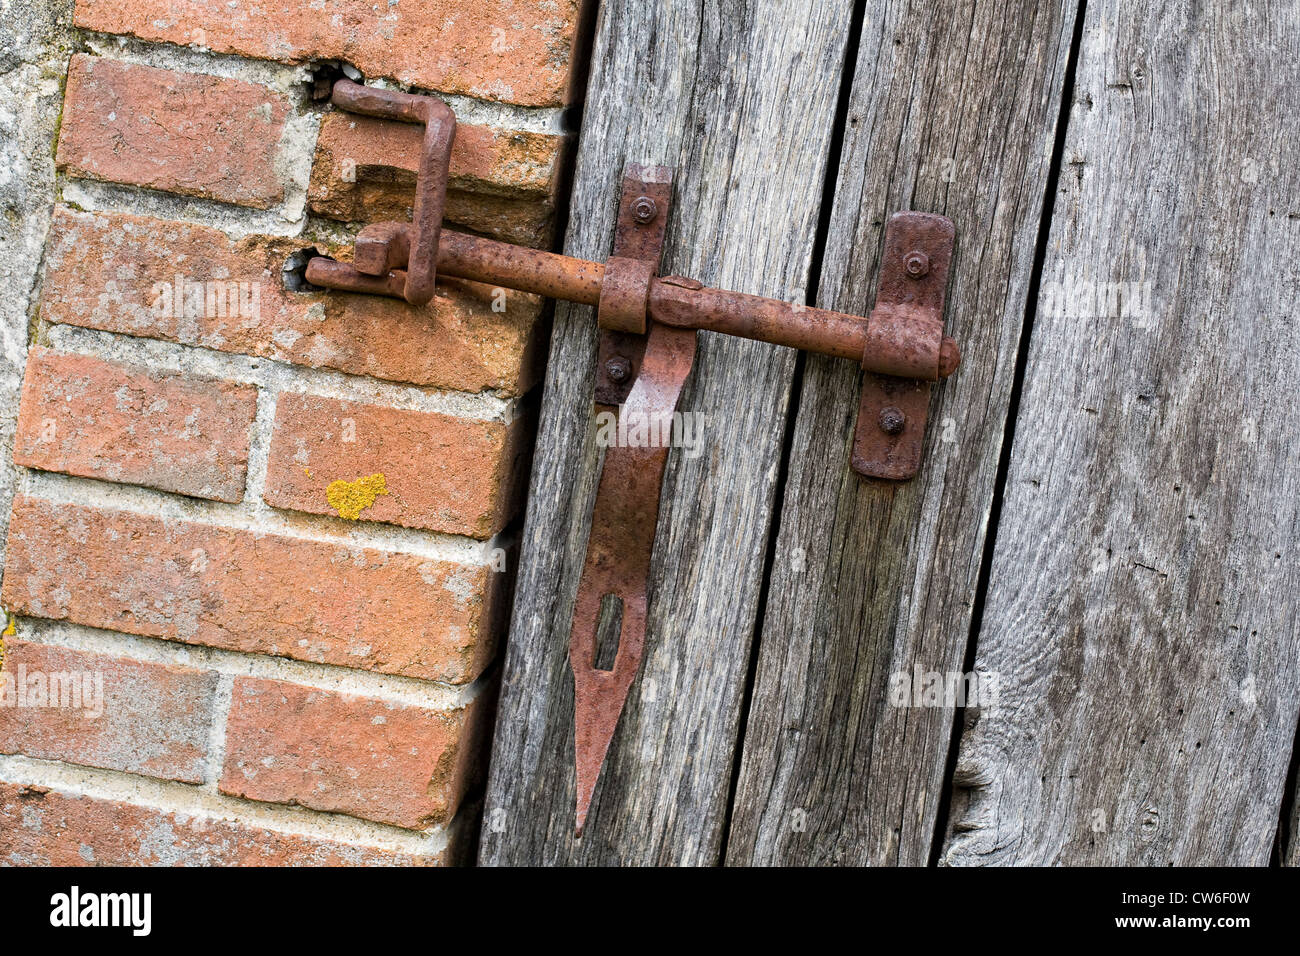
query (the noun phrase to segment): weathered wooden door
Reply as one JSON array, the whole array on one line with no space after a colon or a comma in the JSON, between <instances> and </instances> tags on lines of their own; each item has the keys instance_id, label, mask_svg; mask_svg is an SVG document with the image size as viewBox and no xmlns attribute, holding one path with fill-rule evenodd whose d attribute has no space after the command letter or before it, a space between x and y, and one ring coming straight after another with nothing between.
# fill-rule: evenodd
<instances>
[{"instance_id":1,"label":"weathered wooden door","mask_svg":"<svg viewBox=\"0 0 1300 956\"><path fill-rule=\"evenodd\" d=\"M606 0L600 8L566 251L596 259L607 255L624 162L670 164L678 173L664 268L719 286L864 314L872 305L885 220L905 208L946 214L958 227L945 323L964 351L963 368L935 391L920 476L906 484L863 483L847 467L862 373L852 364L704 332L681 407L709 416L703 456L671 454L663 486L644 662L602 774L584 837L575 840L570 622L598 472L591 409L596 330L591 309L562 307L556 317L481 839L481 863L1267 863L1279 839L1300 701L1300 631L1295 620L1297 500L1296 302L1300 223L1295 117L1300 107L1300 22L1289 13L1183 2L938 3ZM918 691L974 670L997 694L975 706Z\"/></svg>"}]
</instances>

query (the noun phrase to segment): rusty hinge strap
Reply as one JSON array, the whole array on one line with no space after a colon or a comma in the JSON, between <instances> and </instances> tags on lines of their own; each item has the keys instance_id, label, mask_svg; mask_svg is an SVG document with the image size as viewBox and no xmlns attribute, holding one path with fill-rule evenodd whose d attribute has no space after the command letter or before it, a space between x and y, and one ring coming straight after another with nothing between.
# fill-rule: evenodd
<instances>
[{"instance_id":1,"label":"rusty hinge strap","mask_svg":"<svg viewBox=\"0 0 1300 956\"><path fill-rule=\"evenodd\" d=\"M643 447L617 444L607 449L599 482L586 556L575 603L570 646L570 660L575 682L576 833L582 834L599 775L630 689L641 665L645 640L648 581L660 503L662 477L668 452L666 443ZM619 414L622 420L642 423L646 434L668 435L681 390L694 362L696 333L650 323L639 376ZM617 651L612 671L596 668L597 632L603 601L608 595L621 601L622 611Z\"/></svg>"}]
</instances>

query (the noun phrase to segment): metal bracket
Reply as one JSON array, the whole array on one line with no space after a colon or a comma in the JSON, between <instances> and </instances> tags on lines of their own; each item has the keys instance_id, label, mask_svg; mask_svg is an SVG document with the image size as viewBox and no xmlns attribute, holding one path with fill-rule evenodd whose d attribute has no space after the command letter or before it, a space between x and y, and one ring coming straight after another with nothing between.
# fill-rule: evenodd
<instances>
[{"instance_id":1,"label":"metal bracket","mask_svg":"<svg viewBox=\"0 0 1300 956\"><path fill-rule=\"evenodd\" d=\"M629 164L623 177L610 261L628 260L652 266L651 276L658 276L672 193L672 171L666 167ZM612 406L621 405L627 398L640 371L645 345L645 319L648 303L644 294L639 298L640 333L619 328L617 316L626 306L617 293L611 294L614 277L607 262L598 313L600 328L596 382L596 403Z\"/></svg>"},{"instance_id":2,"label":"metal bracket","mask_svg":"<svg viewBox=\"0 0 1300 956\"><path fill-rule=\"evenodd\" d=\"M889 219L879 271L879 291L868 324L869 335L903 344L896 370L907 377L868 371L864 380L850 463L855 472L869 478L900 480L912 479L919 469L931 388L929 357L942 347L945 291L956 231L947 217L916 212L899 212Z\"/></svg>"}]
</instances>

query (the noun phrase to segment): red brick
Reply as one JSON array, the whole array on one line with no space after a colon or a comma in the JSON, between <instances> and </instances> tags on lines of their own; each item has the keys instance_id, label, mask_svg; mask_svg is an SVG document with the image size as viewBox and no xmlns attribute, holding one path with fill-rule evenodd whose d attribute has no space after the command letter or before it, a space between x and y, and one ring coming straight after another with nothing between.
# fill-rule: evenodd
<instances>
[{"instance_id":1,"label":"red brick","mask_svg":"<svg viewBox=\"0 0 1300 956\"><path fill-rule=\"evenodd\" d=\"M235 241L213 228L123 214L83 213L60 207L55 213L41 298L41 317L49 321L159 339L402 382L474 392L489 389L516 395L534 382L541 357L534 331L542 300L522 293L505 292L503 312L493 312L493 289L459 280L440 280L434 301L419 309L392 298L334 292L298 293L283 290L280 269L291 254L311 244L303 239L251 236ZM159 288L202 288L198 282L258 282L258 316L213 315L194 296L178 318ZM343 252L317 242L321 252Z\"/></svg>"},{"instance_id":2,"label":"red brick","mask_svg":"<svg viewBox=\"0 0 1300 956\"><path fill-rule=\"evenodd\" d=\"M242 500L245 483L250 427L256 412L257 391L254 387L203 378L160 373L87 356L64 354L37 347L30 354L25 376L13 460L27 467L158 488L165 491L231 502Z\"/></svg>"},{"instance_id":3,"label":"red brick","mask_svg":"<svg viewBox=\"0 0 1300 956\"><path fill-rule=\"evenodd\" d=\"M9 639L5 648L4 674L9 678L6 695L17 694L17 683L33 681L38 673L48 688L51 675L70 675L90 693L80 699L81 708L0 706L0 753L18 754L198 784L204 781L204 763L218 675L214 673L65 649ZM82 675L90 675L88 687Z\"/></svg>"},{"instance_id":4,"label":"red brick","mask_svg":"<svg viewBox=\"0 0 1300 956\"><path fill-rule=\"evenodd\" d=\"M562 105L568 92L571 54L579 0L405 0L400 4L377 4L369 0L335 0L323 7L294 0L274 0L254 4L224 0L77 0L74 21L77 27L184 45L199 44L215 51L295 63L316 59L343 59L370 76L383 76L422 87L530 106Z\"/></svg>"},{"instance_id":5,"label":"red brick","mask_svg":"<svg viewBox=\"0 0 1300 956\"><path fill-rule=\"evenodd\" d=\"M122 802L56 792L44 788L0 783L0 864L15 866L270 866L331 866L440 865L445 855L413 855L321 838L273 831L229 820L171 812Z\"/></svg>"},{"instance_id":6,"label":"red brick","mask_svg":"<svg viewBox=\"0 0 1300 956\"><path fill-rule=\"evenodd\" d=\"M516 490L528 480L519 420L509 428L499 423L465 420L441 414L346 402L315 395L282 394L278 400L264 498L273 506L320 514L340 514L327 493L334 482L354 482L366 476L382 475L387 490L359 515L364 520L388 522L414 528L488 538L507 522L517 504Z\"/></svg>"},{"instance_id":7,"label":"red brick","mask_svg":"<svg viewBox=\"0 0 1300 956\"><path fill-rule=\"evenodd\" d=\"M225 765L219 787L223 793L259 801L294 804L321 811L343 813L415 830L446 822L453 816L477 763L483 728L478 703L450 711L440 711L315 689L281 681L241 678L235 682L227 728Z\"/></svg>"},{"instance_id":8,"label":"red brick","mask_svg":"<svg viewBox=\"0 0 1300 956\"><path fill-rule=\"evenodd\" d=\"M555 178L563 137L547 134L497 130L491 127L460 124L454 140L445 218L449 223L511 242L536 246L550 245ZM333 112L322 119L308 197L312 212L344 221L410 220L422 138L421 127Z\"/></svg>"},{"instance_id":9,"label":"red brick","mask_svg":"<svg viewBox=\"0 0 1300 956\"><path fill-rule=\"evenodd\" d=\"M269 207L283 200L284 188L274 166L289 109L287 98L266 88L237 80L171 71L78 54L71 61L57 156L58 167L71 175L133 185L260 208Z\"/></svg>"},{"instance_id":10,"label":"red brick","mask_svg":"<svg viewBox=\"0 0 1300 956\"><path fill-rule=\"evenodd\" d=\"M511 197L547 198L552 195L563 137L558 135L497 129L489 126L458 123L450 159L450 188L474 189ZM323 176L313 183L313 192L326 184L334 188L353 177L360 179L370 175L391 175L394 170L405 171L413 187L422 151L423 129L419 126L335 111L323 117L317 142L314 172Z\"/></svg>"},{"instance_id":11,"label":"red brick","mask_svg":"<svg viewBox=\"0 0 1300 956\"><path fill-rule=\"evenodd\" d=\"M493 573L485 567L472 567L339 542L328 543L106 509L102 510L21 496L14 503L1 601L16 613L190 643L456 683L472 680L491 657L494 609L487 593Z\"/></svg>"},{"instance_id":12,"label":"red brick","mask_svg":"<svg viewBox=\"0 0 1300 956\"><path fill-rule=\"evenodd\" d=\"M555 220L553 203L548 200L526 201L484 194L448 190L444 220L453 226L505 242L538 248L549 248L553 245ZM412 219L413 187L405 188L364 179L352 191L336 193L334 202L311 203L312 210L322 216L347 221L359 221L349 210L374 210L377 218L403 221Z\"/></svg>"}]
</instances>

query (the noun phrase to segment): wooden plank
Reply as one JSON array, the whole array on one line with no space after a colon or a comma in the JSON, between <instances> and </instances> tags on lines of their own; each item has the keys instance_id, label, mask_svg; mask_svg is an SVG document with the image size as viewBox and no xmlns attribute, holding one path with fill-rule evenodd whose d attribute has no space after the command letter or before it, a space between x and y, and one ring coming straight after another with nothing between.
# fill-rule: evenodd
<instances>
[{"instance_id":1,"label":"wooden plank","mask_svg":"<svg viewBox=\"0 0 1300 956\"><path fill-rule=\"evenodd\" d=\"M1272 853L1300 702L1300 629L1295 612L1300 580L1300 391L1294 387L1300 352L1295 306L1300 288L1300 129L1300 17L1294 7L1252 8L1184 1L1155 4L1089 2L1060 183L978 651L978 667L1001 675L1001 704L966 730L961 745L945 861L956 864L1264 865ZM1112 283L1144 283L1109 302Z\"/></svg>"},{"instance_id":2,"label":"wooden plank","mask_svg":"<svg viewBox=\"0 0 1300 956\"><path fill-rule=\"evenodd\" d=\"M810 357L804 377L728 850L731 863L924 865L930 856L952 731L953 707L906 709L888 705L889 674L961 670L1024 315L1074 21L1075 3L974 5L955 0L919 7L870 0L860 47L820 296L832 308L856 312L872 306L885 220L900 208L940 212L953 218L958 232L946 324L963 349L963 367L935 393L920 477L908 484L862 483L846 467L862 378L852 364Z\"/></svg>"},{"instance_id":3,"label":"wooden plank","mask_svg":"<svg viewBox=\"0 0 1300 956\"><path fill-rule=\"evenodd\" d=\"M691 459L674 449L665 476L644 661L605 767L582 841L573 840L573 681L566 658L571 616L594 490L596 454L591 416L595 321L591 310L561 307L555 321L515 606L482 830L482 863L717 863L795 358L793 352L722 336L701 334L695 369L679 407L709 416L703 454ZM566 250L601 259L609 250L618 182L626 160L676 166L677 187L664 268L723 287L803 301L852 6L848 0L793 5L761 0L719 6L698 0L617 0L601 6Z\"/></svg>"}]
</instances>

